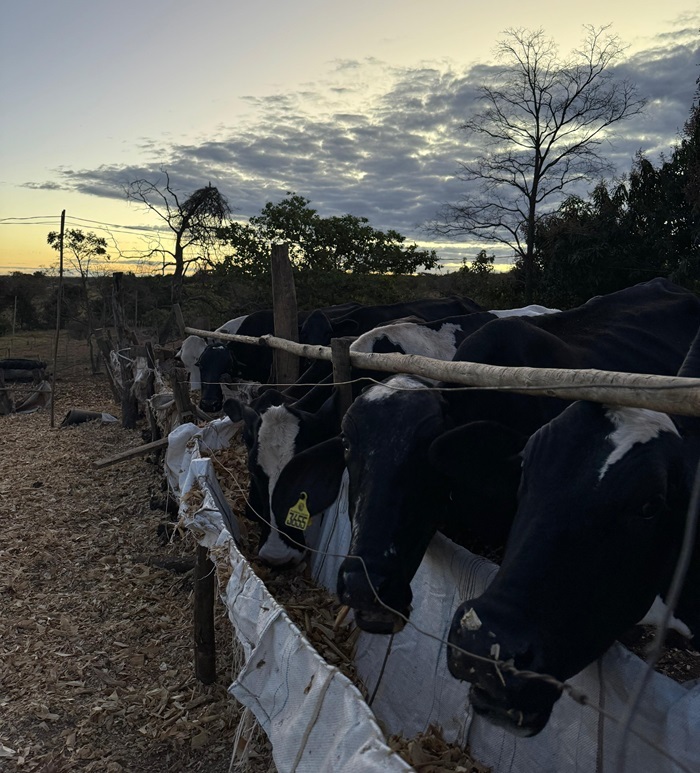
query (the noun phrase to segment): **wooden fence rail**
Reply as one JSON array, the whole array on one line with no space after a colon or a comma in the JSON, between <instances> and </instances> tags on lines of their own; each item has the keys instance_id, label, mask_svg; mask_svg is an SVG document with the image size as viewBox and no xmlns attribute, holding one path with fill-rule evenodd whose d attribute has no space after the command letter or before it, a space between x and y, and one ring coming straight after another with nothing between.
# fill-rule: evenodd
<instances>
[{"instance_id":1,"label":"wooden fence rail","mask_svg":"<svg viewBox=\"0 0 700 773\"><path fill-rule=\"evenodd\" d=\"M467 362L442 361L418 355L351 353L350 360L354 366L392 373L405 373L472 387L495 389L574 400L581 399L623 406L644 408L673 414L700 416L700 379L642 374L634 374L612 371L498 366ZM184 327L187 334L270 347L311 359L332 360L332 349L328 347L296 343L270 335L259 337L241 336Z\"/></svg>"}]
</instances>

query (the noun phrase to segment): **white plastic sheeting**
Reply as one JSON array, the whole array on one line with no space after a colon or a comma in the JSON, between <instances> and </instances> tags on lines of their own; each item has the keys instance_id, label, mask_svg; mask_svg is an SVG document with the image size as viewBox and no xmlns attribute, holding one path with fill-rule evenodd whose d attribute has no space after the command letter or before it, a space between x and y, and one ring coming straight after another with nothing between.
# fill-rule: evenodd
<instances>
[{"instance_id":1,"label":"white plastic sheeting","mask_svg":"<svg viewBox=\"0 0 700 773\"><path fill-rule=\"evenodd\" d=\"M414 597L411 624L395 637L378 686L389 638L362 633L357 643L357 669L371 695L376 691L372 709L387 731L411 737L435 724L441 727L447 741L470 745L473 755L499 773L595 773L606 770L622 773L616 765L620 731L619 723L564 696L556 704L547 727L534 738L518 738L472 714L468 701L468 685L452 678L447 671L444 643L454 611L462 599L480 594L497 570L496 566L437 535L412 583ZM373 715L353 685L317 655L231 543L231 560L235 570L224 595L231 620L245 650L246 664L229 690L254 713L271 740L279 771L387 771L411 769L387 748ZM656 673L650 679L626 745L624 770L669 773L700 770L700 685L684 686ZM644 670L643 662L618 644L570 682L613 717L622 718L629 696ZM346 489L344 485L337 502L326 512L311 566L317 581L334 592L338 567L350 541ZM189 472L189 460L198 455L189 438L201 432L212 449L227 443L233 428L227 418L199 430L188 424L172 433L166 461L172 488L183 495L197 477L201 481L214 472ZM212 512L212 499L206 499L197 529L208 534L206 545L227 537L221 517Z\"/></svg>"},{"instance_id":2,"label":"white plastic sheeting","mask_svg":"<svg viewBox=\"0 0 700 773\"><path fill-rule=\"evenodd\" d=\"M275 763L280 773L316 773L323 771L342 773L403 773L413 769L388 747L372 713L355 686L337 669L322 659L270 594L235 545L225 525L229 520L226 503L220 513L215 504L223 498L210 459L200 458L200 447L216 449L227 445L236 428L229 419L215 421L200 429L192 424L179 426L171 435L166 458L166 473L172 490L182 498L196 484L204 493L203 503L195 514L188 514L186 505L181 503L181 511L187 526L195 532L206 547L228 543L232 574L222 597L244 654L244 665L229 690L242 704L251 709L272 742Z\"/></svg>"}]
</instances>

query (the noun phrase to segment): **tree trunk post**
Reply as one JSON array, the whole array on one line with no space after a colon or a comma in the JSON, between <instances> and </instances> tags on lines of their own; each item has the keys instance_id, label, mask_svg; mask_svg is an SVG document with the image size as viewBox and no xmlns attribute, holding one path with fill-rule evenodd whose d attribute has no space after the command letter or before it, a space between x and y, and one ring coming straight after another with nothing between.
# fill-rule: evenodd
<instances>
[{"instance_id":1,"label":"tree trunk post","mask_svg":"<svg viewBox=\"0 0 700 773\"><path fill-rule=\"evenodd\" d=\"M112 303L114 319L119 345L118 353L122 380L121 396L122 428L132 429L136 427L138 415L138 402L132 393L133 379L133 368L127 367L123 352L131 350L127 343L127 327L124 320L122 293L122 282L123 274L117 271L113 275L113 284Z\"/></svg>"},{"instance_id":2,"label":"tree trunk post","mask_svg":"<svg viewBox=\"0 0 700 773\"><path fill-rule=\"evenodd\" d=\"M271 260L272 286L275 336L298 342L298 320L296 294L292 268L288 255L288 245L284 244L272 246ZM295 355L275 348L273 356L274 368L273 382L281 385L292 384L299 378L299 358Z\"/></svg>"},{"instance_id":3,"label":"tree trunk post","mask_svg":"<svg viewBox=\"0 0 700 773\"><path fill-rule=\"evenodd\" d=\"M207 548L198 544L197 549L195 570L194 607L194 639L195 673L196 678L204 684L212 684L216 678L216 661L214 614L215 586L215 568L213 562L209 559Z\"/></svg>"},{"instance_id":4,"label":"tree trunk post","mask_svg":"<svg viewBox=\"0 0 700 773\"><path fill-rule=\"evenodd\" d=\"M333 380L339 395L338 408L341 420L344 415L352 403L352 369L349 350L351 344L354 339L351 337L332 338L331 343L333 374Z\"/></svg>"}]
</instances>

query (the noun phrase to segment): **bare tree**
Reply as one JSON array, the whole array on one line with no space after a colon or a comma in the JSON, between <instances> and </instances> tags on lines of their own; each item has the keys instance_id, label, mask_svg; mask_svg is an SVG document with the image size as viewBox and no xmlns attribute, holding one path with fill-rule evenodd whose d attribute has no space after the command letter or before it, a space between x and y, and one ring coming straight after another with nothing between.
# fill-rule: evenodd
<instances>
[{"instance_id":1,"label":"bare tree","mask_svg":"<svg viewBox=\"0 0 700 773\"><path fill-rule=\"evenodd\" d=\"M169 174L164 169L165 185L143 179L132 182L125 189L128 200L142 203L165 223L174 236L174 244L169 248L159 245L150 248L148 257L161 256L163 272L172 267L171 301L175 303L181 300L183 279L189 266L203 259L216 242L216 230L230 214L228 202L218 189L210 184L193 192L190 196L181 200L171 184Z\"/></svg>"},{"instance_id":2,"label":"bare tree","mask_svg":"<svg viewBox=\"0 0 700 773\"><path fill-rule=\"evenodd\" d=\"M601 154L601 145L609 136L611 126L642 111L647 101L639 97L636 86L627 80L614 78L609 68L625 51L618 38L607 33L608 27L585 26L586 33L582 45L567 59L560 61L555 43L540 30L508 29L497 47L497 59L501 64L488 83L479 89L483 109L475 114L461 127L482 152L468 163L460 164L459 179L476 184L474 194L468 193L460 203L446 205L429 228L437 234L451 235L468 233L485 241L500 243L512 248L525 274L525 294L528 301L532 300L534 272L534 240L536 227L546 201L549 212L560 202L568 189L581 181L592 179L611 166Z\"/></svg>"}]
</instances>

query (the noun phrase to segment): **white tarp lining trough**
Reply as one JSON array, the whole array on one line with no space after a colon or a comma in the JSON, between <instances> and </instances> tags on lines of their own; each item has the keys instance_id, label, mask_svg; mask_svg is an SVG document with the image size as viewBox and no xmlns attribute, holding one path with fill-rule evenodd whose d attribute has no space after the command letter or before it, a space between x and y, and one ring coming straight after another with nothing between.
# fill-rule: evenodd
<instances>
[{"instance_id":1,"label":"white tarp lining trough","mask_svg":"<svg viewBox=\"0 0 700 773\"><path fill-rule=\"evenodd\" d=\"M409 738L435 724L442 728L446 741L470 745L475 757L500 773L590 773L616 769L620 722L628 697L645 669L643 661L616 644L597 662L570 681L595 706L605 707L605 715L562 696L546 728L535 738L520 739L472 715L468 700L468 687L447 673L444 643L454 610L464 598L481 594L498 567L437 535L412 583L414 596L412 622L419 621L420 631L411 623L395 638L378 686L388 638L362 634L358 641L357 669L371 693L376 693L372 708L389 733L399 733ZM359 747L345 747L345 729L331 700L324 697L321 708L314 712L314 730L304 734L306 745L301 756L291 752L299 735L287 739L286 731L293 723L275 701L291 687L286 681L293 670L298 683L308 684L314 671L296 674L303 660L295 658L292 671L288 651L267 628L272 619L286 619L283 612L266 604L262 620L239 618L236 602L253 572L239 553L233 565L241 567L236 586L227 588L226 600L235 630L254 630L260 635L247 641L251 656L230 691L251 708L271 738L279 770L373 770L352 756ZM700 415L700 380L591 370L513 368L462 362L444 362L415 355L350 353L352 364L390 372L403 372L480 388L494 388L610 403L692 415ZM625 757L625 770L688 771L700 770L700 735L693 730L700 725L700 685L682 686L657 673L650 679L642 705L635 715ZM338 565L346 553L350 535L346 492L342 490L338 500L326 513L312 564L317 581L334 591ZM254 338L186 328L187 333L278 348L309 358L331 360L331 348L293 343L273 336ZM253 677L248 666L261 646L270 659L260 657ZM328 768L328 740L333 739L336 763ZM376 724L371 720L365 732L374 739ZM284 705L297 717L296 705L290 700ZM170 462L184 472L187 462ZM296 648L309 646L301 635ZM282 660L271 659L273 649ZM247 683L257 676L254 689Z\"/></svg>"},{"instance_id":2,"label":"white tarp lining trough","mask_svg":"<svg viewBox=\"0 0 700 773\"><path fill-rule=\"evenodd\" d=\"M444 642L454 610L463 598L481 593L497 570L497 566L436 535L412 584L414 598L411 624L395 636L382 673L389 637L361 634L357 646L357 670L371 694L376 692L371 712L355 687L333 667L323 661L267 591L228 536L224 516L216 511L217 493L207 493L200 509L190 520L190 526L208 547L228 542L233 574L222 597L245 654L245 664L229 691L253 712L272 742L275 762L280 771L387 771L412 769L386 746L372 711L389 733L400 733L409 739L433 724L440 726L447 741L470 745L474 757L501 773L591 773L618 770L615 766L621 725L609 717L619 718L646 665L619 644L614 646L599 660L569 682L606 712L605 716L564 696L557 703L547 727L535 738L518 738L472 714L468 701L468 685L452 678L447 671ZM649 682L626 748L624 771L652 770L659 773L700 770L700 685L681 685L655 672ZM198 443L214 450L227 445L236 428L227 418L199 428L185 424L173 432L165 461L171 487L183 497L196 480L205 492L219 490L210 460L199 458ZM333 591L339 563L347 552L349 533L346 485L335 504L326 511L311 563L316 581Z\"/></svg>"},{"instance_id":3,"label":"white tarp lining trough","mask_svg":"<svg viewBox=\"0 0 700 773\"><path fill-rule=\"evenodd\" d=\"M227 529L228 514L218 512L217 508L223 497L210 459L200 457L199 443L214 450L227 446L236 429L229 419L215 421L200 429L192 424L182 425L173 432L166 456L166 469L170 486L181 498L181 512L186 524L205 546L227 545L232 572L227 587L220 592L244 654L244 664L230 688L232 695L253 712L271 741L275 763L280 773L316 773L322 771L382 773L411 771L411 767L389 749L372 713L355 686L337 669L320 657L268 591L237 548ZM191 515L182 500L195 483L204 494L204 500L195 514Z\"/></svg>"}]
</instances>

